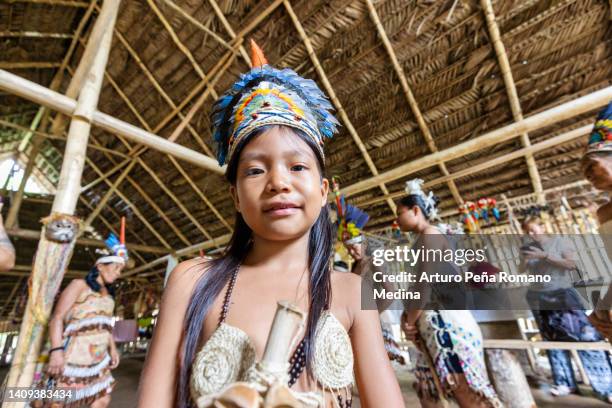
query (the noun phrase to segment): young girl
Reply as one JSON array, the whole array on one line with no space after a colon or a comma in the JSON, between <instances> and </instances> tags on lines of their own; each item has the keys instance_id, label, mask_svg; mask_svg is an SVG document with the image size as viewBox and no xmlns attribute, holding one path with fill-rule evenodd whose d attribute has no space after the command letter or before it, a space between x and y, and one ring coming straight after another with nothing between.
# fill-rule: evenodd
<instances>
[{"instance_id":1,"label":"young girl","mask_svg":"<svg viewBox=\"0 0 612 408\"><path fill-rule=\"evenodd\" d=\"M418 310L412 309L405 311L402 317L402 327L407 337L415 343L420 350L416 364L417 390L422 407L440 407L440 398L431 369L427 360L427 353L431 358L443 393L454 398L460 406L468 408L501 407L502 405L489 381L484 360L482 336L479 326L468 310ZM402 231L409 231L419 235L418 243L427 249L434 248L449 249L450 245L439 230L428 222L437 215L436 198L431 194L425 195L421 189L422 180L417 179L407 182L407 194L398 204L398 222ZM451 265L442 265L446 273L456 273Z\"/></svg>"},{"instance_id":2,"label":"young girl","mask_svg":"<svg viewBox=\"0 0 612 408\"><path fill-rule=\"evenodd\" d=\"M119 355L112 336L114 301L114 293L111 285L119 276L125 264L124 256L102 256L84 279L73 279L62 293L55 307L49 326L50 347L48 351L49 362L46 368L46 374L39 386L47 389L51 383L57 389L71 389L70 397L61 403L51 403L51 401L34 401L32 407L79 407L85 405L95 408L107 408L111 400L111 392L115 381L110 372L119 365Z\"/></svg>"},{"instance_id":3,"label":"young girl","mask_svg":"<svg viewBox=\"0 0 612 408\"><path fill-rule=\"evenodd\" d=\"M290 385L294 391L324 393L326 406L350 407L354 371L362 407L402 407L403 403L398 384L385 353L377 312L360 310L360 279L353 274L331 273L333 233L327 210L328 181L324 177L323 137L334 134L337 123L328 111L332 107L313 81L303 79L290 69L278 70L270 67L260 51L252 43L254 68L240 79L215 105L213 115L215 139L219 142L218 162L228 164L226 174L237 213L233 235L224 255L216 260L192 260L181 263L172 273L162 299L159 317L144 369L139 396L139 407L192 407L199 397L220 391L227 384L245 379L246 371L261 359L278 300L289 300L308 313L304 337L291 358Z\"/></svg>"}]
</instances>

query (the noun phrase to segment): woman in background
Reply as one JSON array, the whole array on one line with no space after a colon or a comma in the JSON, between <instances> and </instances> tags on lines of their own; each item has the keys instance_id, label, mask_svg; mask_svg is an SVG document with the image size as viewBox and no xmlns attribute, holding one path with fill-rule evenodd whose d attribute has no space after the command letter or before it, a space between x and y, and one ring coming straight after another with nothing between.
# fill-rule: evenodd
<instances>
[{"instance_id":1,"label":"woman in background","mask_svg":"<svg viewBox=\"0 0 612 408\"><path fill-rule=\"evenodd\" d=\"M499 407L503 406L489 380L485 364L481 330L469 310L422 310L412 307L402 315L402 327L407 338L414 342L418 350L415 372L417 379L416 387L422 407L439 407L441 399L428 360L427 353L431 357L436 375L440 381L444 397L453 397L461 408L472 408ZM427 249L435 248L450 249L450 244L439 229L429 223L437 216L437 200L432 194L426 195L421 188L423 180L417 179L407 182L407 196L403 197L398 204L398 222L402 231L409 231L418 235L417 244ZM457 273L452 264L442 265L446 273ZM419 276L425 266L417 263L415 270Z\"/></svg>"}]
</instances>

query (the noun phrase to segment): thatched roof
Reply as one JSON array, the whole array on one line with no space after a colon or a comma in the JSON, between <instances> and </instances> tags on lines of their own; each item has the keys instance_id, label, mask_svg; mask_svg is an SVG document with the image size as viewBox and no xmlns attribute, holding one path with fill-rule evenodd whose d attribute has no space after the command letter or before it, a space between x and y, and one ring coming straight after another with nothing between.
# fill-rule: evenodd
<instances>
[{"instance_id":1,"label":"thatched roof","mask_svg":"<svg viewBox=\"0 0 612 408\"><path fill-rule=\"evenodd\" d=\"M231 43L228 27L238 34L273 4L277 7L246 36L257 40L274 66L290 67L322 84L321 79L282 1L252 1L124 0L120 9L99 110L167 138L180 123L180 117L164 119L192 93L181 113L186 114L201 92L193 92L228 50L204 28ZM373 4L437 149L442 150L514 121L507 90L479 1L381 0ZM311 1L293 0L292 5L343 108L379 173L431 153L366 4L364 0ZM612 84L612 31L610 3L603 0L494 1L493 7L514 80L523 116L529 116ZM94 223L95 229L105 234L109 224L117 225L120 214L129 216L128 241L161 247L166 243L175 249L229 233L234 211L224 178L182 161L179 170L164 154L149 149L135 167ZM88 13L89 1L11 0L0 2L0 67L48 87L71 44L73 34ZM534 192L524 157L454 180L462 200L505 194L509 197ZM534 154L544 189L580 179L578 163L586 138L582 137ZM340 134L326 145L329 175L339 175L343 187L371 177L373 173L344 123ZM209 128L210 97L176 141L199 152L214 151ZM521 148L520 137L445 163L450 175ZM39 107L15 96L0 93L0 118L29 127ZM90 148L82 185L92 182L124 159ZM528 134L532 144L594 121L596 110ZM94 129L90 142L126 154L133 146L99 129ZM219 95L249 66L240 55L223 73L214 88ZM429 181L444 176L441 167L435 166L385 184L390 194L402 190L405 179L417 176ZM90 210L109 188L103 181L86 192L77 212L85 218ZM367 206L376 227L393 214L385 200ZM458 207L447 183L439 183L432 189L442 200L442 210ZM58 91L64 92L83 52L83 42L79 42ZM42 155L46 157L63 152L64 142L46 138ZM384 195L378 186L351 197L357 204ZM50 160L46 173L55 183L61 163ZM85 24L81 36L85 42L98 12L96 8ZM16 132L0 126L0 144L8 143ZM141 253L137 263L153 260L159 255ZM217 4L227 21L227 27L212 7ZM159 16L168 22L177 39L173 38ZM191 23L175 6L199 23Z\"/></svg>"}]
</instances>

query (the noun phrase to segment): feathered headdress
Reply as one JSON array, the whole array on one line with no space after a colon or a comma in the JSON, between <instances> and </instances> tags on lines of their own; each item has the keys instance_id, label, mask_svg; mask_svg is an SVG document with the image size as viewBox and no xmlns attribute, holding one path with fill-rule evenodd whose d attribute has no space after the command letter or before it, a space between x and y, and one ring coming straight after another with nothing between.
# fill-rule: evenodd
<instances>
[{"instance_id":1,"label":"feathered headdress","mask_svg":"<svg viewBox=\"0 0 612 408\"><path fill-rule=\"evenodd\" d=\"M585 155L601 152L612 152L612 101L601 111L598 116L593 129L590 135Z\"/></svg>"},{"instance_id":2,"label":"feathered headdress","mask_svg":"<svg viewBox=\"0 0 612 408\"><path fill-rule=\"evenodd\" d=\"M419 197L422 201L426 211L426 216L429 220L433 220L438 218L438 212L436 198L431 190L427 195L422 191L422 186L425 182L421 179L416 178L406 182L405 190L407 194Z\"/></svg>"},{"instance_id":3,"label":"feathered headdress","mask_svg":"<svg viewBox=\"0 0 612 408\"><path fill-rule=\"evenodd\" d=\"M251 40L253 68L241 77L226 93L217 100L212 109L212 119L213 135L218 147L217 158L220 165L229 162L237 146L245 141L245 137L264 126L271 125L282 125L301 130L314 141L324 158L322 146L324 138L331 138L337 131L338 121L330 112L332 106L325 95L313 80L303 78L291 69L275 69L269 65L260 48Z\"/></svg>"},{"instance_id":4,"label":"feathered headdress","mask_svg":"<svg viewBox=\"0 0 612 408\"><path fill-rule=\"evenodd\" d=\"M125 264L129 258L127 249L125 243L125 217L121 217L121 223L120 236L119 238L111 232L105 241L107 248L111 251L111 255L107 255L100 258L96 261L96 265L100 264L111 263L120 263Z\"/></svg>"},{"instance_id":5,"label":"feathered headdress","mask_svg":"<svg viewBox=\"0 0 612 408\"><path fill-rule=\"evenodd\" d=\"M337 223L338 225L338 239L346 244L350 245L359 243L363 241L362 229L365 227L369 219L369 215L365 212L357 207L347 204L343 195L339 194L339 184L336 177L332 177L332 184L334 193L336 197L336 205L338 217Z\"/></svg>"}]
</instances>

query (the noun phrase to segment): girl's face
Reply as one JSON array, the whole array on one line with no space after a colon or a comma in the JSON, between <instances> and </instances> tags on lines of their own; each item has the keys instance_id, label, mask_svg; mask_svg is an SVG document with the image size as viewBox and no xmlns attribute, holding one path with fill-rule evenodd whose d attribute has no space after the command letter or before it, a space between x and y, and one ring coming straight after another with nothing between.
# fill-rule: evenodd
<instances>
[{"instance_id":1,"label":"girl's face","mask_svg":"<svg viewBox=\"0 0 612 408\"><path fill-rule=\"evenodd\" d=\"M104 283L109 284L113 283L119 276L124 267L124 264L118 263L110 263L108 264L98 264L97 266L99 273Z\"/></svg>"},{"instance_id":2,"label":"girl's face","mask_svg":"<svg viewBox=\"0 0 612 408\"><path fill-rule=\"evenodd\" d=\"M588 155L583 159L582 164L583 175L595 188L606 191L612 191L612 161L611 157L598 155Z\"/></svg>"},{"instance_id":3,"label":"girl's face","mask_svg":"<svg viewBox=\"0 0 612 408\"><path fill-rule=\"evenodd\" d=\"M400 230L405 232L410 231L416 231L423 217L420 209L417 205L410 208L403 205L398 206L398 216L397 220L400 227Z\"/></svg>"},{"instance_id":4,"label":"girl's face","mask_svg":"<svg viewBox=\"0 0 612 408\"><path fill-rule=\"evenodd\" d=\"M322 207L326 205L329 186L328 180L321 177L316 156L310 147L289 128L274 126L249 141L240 154L237 170L236 184L229 189L234 200L236 208L256 235L264 239L276 241L295 239L307 233L318 217Z\"/></svg>"}]
</instances>

